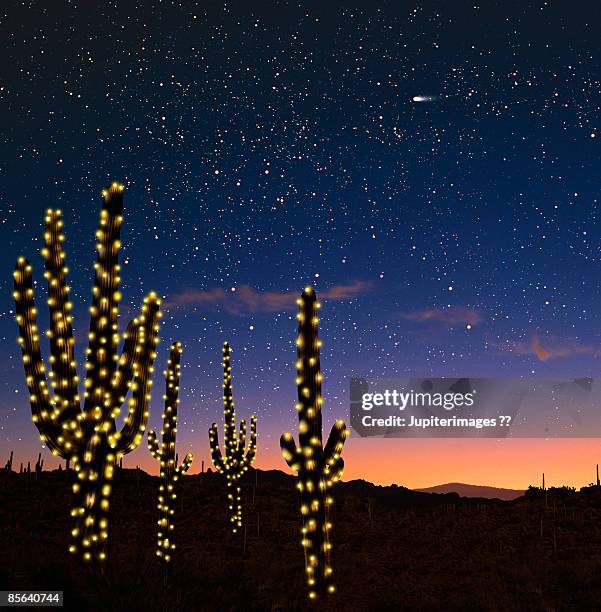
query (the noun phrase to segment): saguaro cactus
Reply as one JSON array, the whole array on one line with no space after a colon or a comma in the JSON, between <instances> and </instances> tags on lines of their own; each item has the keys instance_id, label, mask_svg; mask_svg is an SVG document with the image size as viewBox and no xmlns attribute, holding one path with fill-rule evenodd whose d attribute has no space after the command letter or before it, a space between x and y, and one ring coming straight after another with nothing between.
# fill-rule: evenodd
<instances>
[{"instance_id":1,"label":"saguaro cactus","mask_svg":"<svg viewBox=\"0 0 601 612\"><path fill-rule=\"evenodd\" d=\"M238 435L236 431L236 418L233 399L229 344L225 342L223 346L223 371L224 375L223 392L225 426L224 431L224 455L219 445L217 424L213 423L209 431L209 437L212 461L218 472L225 475L228 492L228 504L230 523L233 533L237 533L242 524L241 489L238 482L240 478L253 462L255 457L257 440L256 425L256 416L252 414L250 430L251 434L248 449L246 449L246 420L241 418Z\"/></svg>"},{"instance_id":2,"label":"saguaro cactus","mask_svg":"<svg viewBox=\"0 0 601 612\"><path fill-rule=\"evenodd\" d=\"M172 535L174 529L173 516L175 511L174 504L176 497L176 484L180 476L187 472L193 460L193 454L188 452L181 464L177 466L177 456L175 452L177 427L177 413L179 401L180 360L182 351L181 345L178 341L171 346L167 369L165 372L166 392L164 396L165 404L165 409L162 416L163 421L162 432L162 444L158 443L155 430L148 432L148 443L150 452L154 458L160 462L160 481L158 503L159 514L157 555L166 562L170 562L172 552L175 548Z\"/></svg>"},{"instance_id":3,"label":"saguaro cactus","mask_svg":"<svg viewBox=\"0 0 601 612\"><path fill-rule=\"evenodd\" d=\"M139 446L146 427L155 349L158 339L159 299L153 292L145 298L141 312L129 325L125 334L123 353L118 357L119 331L118 326L120 233L123 209L123 186L113 183L103 194L95 267L83 401L81 406L75 360L71 308L68 292L61 214L59 210L47 210L43 254L48 285L48 303L50 311L50 391L40 349L31 266L24 257L18 259L14 275L14 293L22 353L34 422L40 433L40 438L54 454L74 463L77 478L73 488L75 496L71 513L75 522L71 552L80 552L85 560L105 559L108 534L108 517L112 475L116 461ZM115 422L128 391L132 391L123 428L117 431Z\"/></svg>"},{"instance_id":4,"label":"saguaro cactus","mask_svg":"<svg viewBox=\"0 0 601 612\"><path fill-rule=\"evenodd\" d=\"M4 469L8 472L12 472L13 456L13 451L12 449L9 458L6 463Z\"/></svg>"},{"instance_id":5,"label":"saguaro cactus","mask_svg":"<svg viewBox=\"0 0 601 612\"><path fill-rule=\"evenodd\" d=\"M284 458L291 469L297 472L299 477L298 487L301 497L302 535L301 543L305 550L306 572L310 599L327 592L334 592L330 554L331 545L329 535L331 526L328 515L333 499L327 492L341 477L344 465L341 454L348 431L341 419L333 425L325 449L322 442L321 387L321 378L317 311L320 305L312 287L307 287L297 301L300 307L297 346L297 370L298 402L296 406L299 419L299 445L296 444L291 433L281 435L280 444Z\"/></svg>"}]
</instances>

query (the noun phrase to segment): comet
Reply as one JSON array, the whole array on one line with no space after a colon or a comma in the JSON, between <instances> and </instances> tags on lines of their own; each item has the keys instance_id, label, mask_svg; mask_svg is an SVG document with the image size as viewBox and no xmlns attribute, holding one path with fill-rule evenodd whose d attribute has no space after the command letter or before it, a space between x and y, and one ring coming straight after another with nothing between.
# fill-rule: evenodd
<instances>
[{"instance_id":1,"label":"comet","mask_svg":"<svg viewBox=\"0 0 601 612\"><path fill-rule=\"evenodd\" d=\"M416 103L425 102L429 102L436 101L439 97L440 96L428 95L417 95L412 97L412 101Z\"/></svg>"}]
</instances>

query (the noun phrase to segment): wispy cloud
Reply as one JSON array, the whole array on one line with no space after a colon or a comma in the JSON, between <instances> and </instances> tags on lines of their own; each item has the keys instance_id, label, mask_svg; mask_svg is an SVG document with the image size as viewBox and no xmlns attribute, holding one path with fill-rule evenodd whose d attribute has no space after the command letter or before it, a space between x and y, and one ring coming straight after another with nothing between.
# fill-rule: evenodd
<instances>
[{"instance_id":1,"label":"wispy cloud","mask_svg":"<svg viewBox=\"0 0 601 612\"><path fill-rule=\"evenodd\" d=\"M478 324L482 321L482 315L477 309L457 306L455 307L425 309L402 314L403 318L417 322L424 322L435 321L444 323L451 326L463 324L468 324L474 326Z\"/></svg>"},{"instance_id":2,"label":"wispy cloud","mask_svg":"<svg viewBox=\"0 0 601 612\"><path fill-rule=\"evenodd\" d=\"M190 309L196 307L220 307L228 313L238 315L287 311L295 309L299 291L290 291L284 292L268 291L262 292L248 285L237 285L233 290L226 290L222 288L215 288L207 290L193 289L187 289L174 295L167 300L166 309ZM358 280L346 285L337 285L318 293L320 299L338 301L349 299L363 293L368 290L370 286L367 282Z\"/></svg>"},{"instance_id":3,"label":"wispy cloud","mask_svg":"<svg viewBox=\"0 0 601 612\"><path fill-rule=\"evenodd\" d=\"M599 348L584 344L572 339L562 340L552 336L547 336L542 342L539 336L534 335L527 341L517 341L509 342L504 345L505 350L518 355L534 355L540 362L545 362L551 359L562 358L568 357L579 354L587 354L598 355L600 352Z\"/></svg>"}]
</instances>

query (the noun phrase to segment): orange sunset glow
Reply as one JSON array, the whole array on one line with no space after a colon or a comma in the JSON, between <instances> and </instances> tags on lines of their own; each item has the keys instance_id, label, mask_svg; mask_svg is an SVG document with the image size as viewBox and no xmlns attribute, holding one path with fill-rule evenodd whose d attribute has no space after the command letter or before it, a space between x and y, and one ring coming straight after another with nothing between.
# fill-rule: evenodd
<instances>
[{"instance_id":1,"label":"orange sunset glow","mask_svg":"<svg viewBox=\"0 0 601 612\"><path fill-rule=\"evenodd\" d=\"M579 488L595 481L595 463L601 463L601 441L592 438L580 439L430 439L369 439L350 436L346 444L344 480L362 479L381 485L396 484L416 489L451 482L458 482L524 490L530 484L539 486L544 471L547 486L569 485ZM259 453L253 466L261 470L277 469L290 473L281 456L279 447L272 442ZM142 447L124 458L124 466L132 468L138 466L151 474L158 474L157 464ZM198 473L204 460L205 470L212 468L208 450L204 447L195 451L195 460L189 474ZM15 451L15 465L36 457L17 444ZM58 461L44 452L50 470L58 466ZM188 450L181 448L180 454Z\"/></svg>"}]
</instances>

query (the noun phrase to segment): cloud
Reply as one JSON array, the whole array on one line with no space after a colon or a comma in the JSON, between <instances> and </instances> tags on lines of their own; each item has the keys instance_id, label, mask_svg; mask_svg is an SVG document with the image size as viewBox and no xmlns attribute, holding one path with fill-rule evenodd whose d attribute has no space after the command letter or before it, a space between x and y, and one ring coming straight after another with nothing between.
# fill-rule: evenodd
<instances>
[{"instance_id":1,"label":"cloud","mask_svg":"<svg viewBox=\"0 0 601 612\"><path fill-rule=\"evenodd\" d=\"M271 291L261 292L248 285L243 284L235 287L234 291L227 291L221 288L215 288L207 290L193 289L188 289L171 297L166 304L166 309L187 309L195 307L221 307L230 314L238 315L296 310L296 300L300 292L281 292ZM329 289L319 292L319 298L325 300L341 301L352 298L368 290L370 286L367 282L357 280L349 284L333 286Z\"/></svg>"},{"instance_id":2,"label":"cloud","mask_svg":"<svg viewBox=\"0 0 601 612\"><path fill-rule=\"evenodd\" d=\"M544 339L544 347L538 335L533 335L529 341L517 341L506 343L506 350L518 355L534 355L539 361L544 362L552 359L569 357L578 354L586 354L599 355L599 349L589 345L584 345L579 343L575 340L560 340L551 336Z\"/></svg>"},{"instance_id":3,"label":"cloud","mask_svg":"<svg viewBox=\"0 0 601 612\"><path fill-rule=\"evenodd\" d=\"M475 326L483 320L480 311L473 308L463 307L457 307L425 309L403 314L403 318L417 322L422 322L435 321L444 323L452 326L462 324L469 324Z\"/></svg>"}]
</instances>

